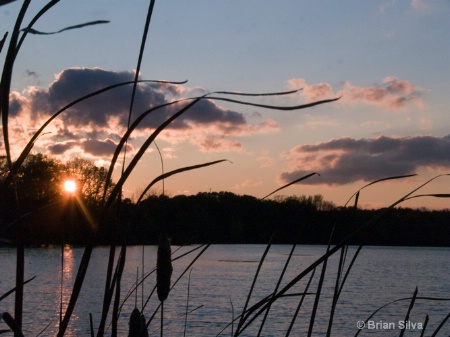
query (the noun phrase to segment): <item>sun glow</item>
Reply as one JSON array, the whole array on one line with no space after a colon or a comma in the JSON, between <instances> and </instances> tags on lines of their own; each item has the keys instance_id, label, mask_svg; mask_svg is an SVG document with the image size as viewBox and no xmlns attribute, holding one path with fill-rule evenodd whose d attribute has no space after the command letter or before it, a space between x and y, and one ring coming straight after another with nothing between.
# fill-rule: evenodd
<instances>
[{"instance_id":1,"label":"sun glow","mask_svg":"<svg viewBox=\"0 0 450 337\"><path fill-rule=\"evenodd\" d=\"M69 193L75 193L75 192L77 188L76 182L73 180L66 180L64 183L64 190Z\"/></svg>"}]
</instances>

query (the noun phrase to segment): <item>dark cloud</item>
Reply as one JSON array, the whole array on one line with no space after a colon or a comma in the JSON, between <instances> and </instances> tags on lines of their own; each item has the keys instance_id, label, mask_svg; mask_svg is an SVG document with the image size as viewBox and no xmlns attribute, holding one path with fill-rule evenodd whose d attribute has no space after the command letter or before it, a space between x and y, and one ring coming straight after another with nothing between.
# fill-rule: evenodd
<instances>
[{"instance_id":1,"label":"dark cloud","mask_svg":"<svg viewBox=\"0 0 450 337\"><path fill-rule=\"evenodd\" d=\"M76 104L59 116L51 125L51 139L54 143L47 147L50 152L61 155L75 147L91 154L100 156L110 154L127 127L132 84L116 88ZM63 107L82 97L111 85L134 80L134 73L109 71L98 68L71 68L63 71L55 76L55 81L46 88L31 86L22 94L17 92L11 94L10 112L12 117L19 117L33 123L32 129L36 129L48 118ZM165 133L165 137L172 137L174 142L184 141L185 137L203 150L234 149L241 150L238 142L223 139L219 142L221 146L211 144L211 134L233 136L240 136L272 130L278 126L269 121L258 124L249 124L243 114L217 105L214 101L205 99L199 101L182 116L170 124L165 130L177 131ZM188 89L184 86L167 83L140 83L137 88L131 121L144 112L152 108L172 102L190 93L199 93L204 94L205 90L201 88ZM139 125L132 137L140 137L148 135L151 129L155 128L192 101L184 101L155 110L146 117Z\"/></svg>"},{"instance_id":2,"label":"dark cloud","mask_svg":"<svg viewBox=\"0 0 450 337\"><path fill-rule=\"evenodd\" d=\"M117 143L116 143L110 139L102 140L94 139L90 139L82 142L81 144L83 148L84 152L90 154L94 156L109 156L113 154L117 146ZM132 150L131 149L130 145L128 145L128 151Z\"/></svg>"},{"instance_id":3,"label":"dark cloud","mask_svg":"<svg viewBox=\"0 0 450 337\"><path fill-rule=\"evenodd\" d=\"M51 154L55 155L59 155L73 148L77 145L77 142L73 141L67 141L69 142L64 142L51 145L48 146L48 150L49 150Z\"/></svg>"},{"instance_id":4,"label":"dark cloud","mask_svg":"<svg viewBox=\"0 0 450 337\"><path fill-rule=\"evenodd\" d=\"M400 138L384 137L369 139L363 139L341 138L322 143L297 146L286 154L295 164L297 168L291 171L282 173L280 177L283 182L289 182L315 171L319 172L321 176L306 180L301 183L318 184L346 184L361 180L366 182L390 176L413 174L419 167L450 168L450 135L443 137L421 136Z\"/></svg>"},{"instance_id":5,"label":"dark cloud","mask_svg":"<svg viewBox=\"0 0 450 337\"><path fill-rule=\"evenodd\" d=\"M56 76L56 80L46 89L29 89L28 99L31 109L31 113L35 115L49 115L57 111L64 106L81 97L110 85L133 80L134 76L133 72L119 72L109 71L98 68L71 68L63 71ZM125 127L127 123L132 86L130 85L117 88L81 102L70 108L64 116L65 123L78 127L89 125L93 127L108 128L112 119L121 126ZM175 129L190 129L195 125L216 124L232 131L234 127L238 128L246 124L245 117L240 113L219 107L213 101L203 100L194 105L186 114L168 127ZM167 103L177 95L183 92L180 86L164 83L147 83L138 85L134 103L133 118L152 107L158 106ZM180 104L157 110L142 122L139 128L155 128L184 105ZM13 97L12 104L14 112L19 111L23 103L18 97Z\"/></svg>"}]
</instances>

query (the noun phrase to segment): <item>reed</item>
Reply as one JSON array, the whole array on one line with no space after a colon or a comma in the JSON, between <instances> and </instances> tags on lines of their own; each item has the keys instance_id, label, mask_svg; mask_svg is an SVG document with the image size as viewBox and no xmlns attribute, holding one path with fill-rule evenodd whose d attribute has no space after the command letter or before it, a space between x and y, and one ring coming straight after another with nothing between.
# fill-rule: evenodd
<instances>
[{"instance_id":1,"label":"reed","mask_svg":"<svg viewBox=\"0 0 450 337\"><path fill-rule=\"evenodd\" d=\"M119 238L126 237L126 220L116 216L116 222L111 221L110 212L121 215L122 188L148 149L165 129L182 116L189 113L190 109L203 100L212 100L281 111L296 111L336 101L339 97L298 105L285 106L256 103L248 101L248 97L284 96L294 93L299 90L264 93L245 93L229 91L221 91L180 99L139 112L134 111L135 93L140 83L162 83L183 84L187 81L138 80L138 78L154 8L155 0L150 0L138 56L136 75L133 81L112 84L75 100L52 114L33 135L14 162L11 155L9 127L11 81L17 56L28 34L49 35L100 24L108 24L107 20L98 20L67 27L53 32L42 32L33 28L34 24L50 12L59 0L50 1L37 12L25 28L21 28L31 1L24 0L11 33L5 35L0 41L0 53L7 47L0 85L0 112L4 144L9 171L0 183L1 202L14 187L15 177L19 169L31 152L38 137L45 133L47 127L61 114L70 112L70 108L93 97L106 93L123 86L132 86L127 127L119 142L112 157L106 180L101 211L95 218L94 232L85 248L75 279L68 304L59 326L58 336L64 336L73 314L88 269L100 226L107 226L112 229L109 259L106 274L101 317L96 336L105 336L110 325L112 337L118 335L119 317L124 304L149 276L156 272L156 282L141 309L135 308L131 314L129 324L129 336L148 336L148 328L158 310L161 310L160 332L162 337L164 324L163 318L164 304L173 288L208 248L209 244L198 246L174 258L166 232L162 230L155 268L143 275L133 288L122 298L122 278L126 264L126 241ZM286 317L286 337L294 333L294 324L307 296L314 296L314 301L309 318L308 336L313 336L316 315L321 303L324 282L333 256L339 255L337 272L334 276L334 284L327 331L327 337L332 335L333 320L344 285L363 246L359 246L346 268L349 241L361 232L371 230L392 209L407 200L422 197L449 198L450 194L416 194L424 187L434 180L448 175L440 175L426 182L376 214L373 218L361 225L336 245L329 245L325 253L293 278L284 280L296 245L291 250L272 292L250 304L254 296L254 288L260 278L260 271L271 247L269 243L260 261L240 315L234 318L234 308L230 298L232 313L231 321L224 329L231 328L231 336L240 336L261 317L257 335L264 335L264 328L270 323L272 306L276 302L288 296L298 297L298 304L291 317ZM16 337L23 336L22 328L24 286L35 278L24 280L25 266L21 214L16 214L15 225L17 229L17 259L15 288L0 296L0 301L14 293L15 297L14 316L4 311L0 316ZM169 106L176 107L175 112L151 133L133 156L126 153L126 145L133 133L153 113ZM200 169L228 161L219 159L210 162L182 167L159 175L153 178L144 190L137 203L141 202L148 190L158 182L184 172ZM194 257L176 280L172 282L172 262L185 257ZM406 316L407 320L417 301L449 301L450 299L417 296L418 289L411 298L402 298L397 301L411 300ZM347 203L354 198L354 209L357 205L361 191L375 184L391 180L412 177L408 175L382 178L364 186L352 195ZM112 174L121 154L123 154L122 171L117 183L110 185ZM293 181L266 195L263 200L286 188L320 173L314 172ZM155 291L160 303L156 308L146 308ZM317 290L311 291L311 284L316 274L320 274ZM202 306L189 311L189 289L184 318L186 323L188 315ZM307 280L302 292L289 293L305 279ZM436 336L449 319L450 313L431 335ZM91 337L95 334L93 319L90 314ZM20 201L13 192L13 203L16 208ZM152 312L146 322L143 310ZM373 313L368 319L387 306L389 303ZM116 256L116 246L120 246L120 254ZM330 234L330 241L335 231L336 227ZM3 1L0 6L5 5L10 1ZM424 325L429 321L427 315Z\"/></svg>"}]
</instances>

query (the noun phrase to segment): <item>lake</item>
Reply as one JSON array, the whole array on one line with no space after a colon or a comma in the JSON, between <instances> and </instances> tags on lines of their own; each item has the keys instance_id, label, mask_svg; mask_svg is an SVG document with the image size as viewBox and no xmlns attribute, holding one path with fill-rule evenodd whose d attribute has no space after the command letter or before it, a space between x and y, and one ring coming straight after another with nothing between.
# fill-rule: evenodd
<instances>
[{"instance_id":1,"label":"lake","mask_svg":"<svg viewBox=\"0 0 450 337\"><path fill-rule=\"evenodd\" d=\"M418 297L450 298L450 248L384 247L364 247L354 265L341 294L336 310L331 336L353 336L358 332L357 321L365 321L375 310L397 299L410 298L418 286ZM195 263L191 271L185 274L171 292L164 306L164 336L182 336L186 325L186 336L216 336L223 330L221 336L229 336L236 325L226 327L242 310L261 257L266 245L212 245ZM25 286L24 313L24 336L35 336L48 325L42 336L54 336L58 330L61 287L61 247L50 248L27 248L25 254L25 278L37 277ZM109 251L108 247L99 247L94 250L89 269L67 336L89 336L89 313L93 315L94 329L98 326L103 298L104 278ZM300 299L299 293L303 293L310 276L308 276L288 292L293 295L279 299L272 308L260 336L284 336ZM290 245L273 245L270 250L262 267L249 305L272 293L291 249ZM376 314L358 336L398 336L410 302L404 299L387 306ZM429 314L428 336L450 312L450 301L435 301L418 299L405 326L407 336L420 336L420 326ZM127 263L122 282L123 298L136 282L137 274L142 272L142 257L144 252L144 273L150 272L156 263L156 246L130 246L127 251ZM324 336L326 331L338 260L338 255L329 260L315 321L313 336ZM326 246L297 246L281 284L283 286L323 254ZM135 304L140 308L155 285L155 275L151 273L137 293L133 293L123 305L119 322L119 335L126 336L128 332L128 321ZM0 251L0 296L15 286L15 249L2 247ZM66 247L64 251L64 266L63 297L64 309L69 297L69 289L76 274L77 267L84 248ZM306 295L290 336L301 336L307 333L315 296ZM199 251L173 262L172 284ZM156 295L149 300L144 312L147 319L152 315L159 302ZM0 302L0 312L14 312L12 295ZM159 336L160 313L158 312L149 327L150 335ZM258 318L241 336L256 336L260 322ZM317 269L308 292L316 292L321 270ZM171 247L176 257L196 246L182 247ZM450 322L446 322L438 336L450 336ZM349 247L348 264L356 247ZM0 330L8 328L4 322L0 322ZM189 312L185 320L187 307Z\"/></svg>"}]
</instances>

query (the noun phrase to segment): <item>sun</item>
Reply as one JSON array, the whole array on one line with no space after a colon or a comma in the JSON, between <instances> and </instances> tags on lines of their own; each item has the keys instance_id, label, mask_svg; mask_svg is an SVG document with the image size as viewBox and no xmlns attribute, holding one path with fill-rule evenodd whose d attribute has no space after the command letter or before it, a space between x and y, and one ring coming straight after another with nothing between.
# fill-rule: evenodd
<instances>
[{"instance_id":1,"label":"sun","mask_svg":"<svg viewBox=\"0 0 450 337\"><path fill-rule=\"evenodd\" d=\"M76 182L73 180L67 180L65 181L64 182L64 190L69 193L74 193L76 191L77 187Z\"/></svg>"}]
</instances>

